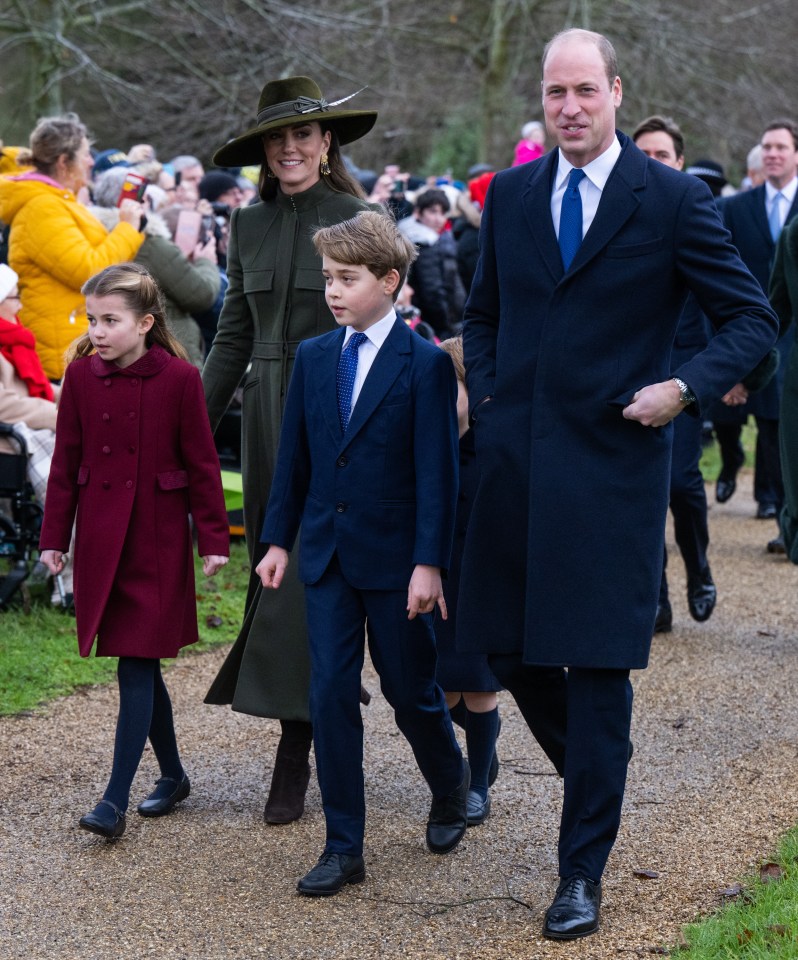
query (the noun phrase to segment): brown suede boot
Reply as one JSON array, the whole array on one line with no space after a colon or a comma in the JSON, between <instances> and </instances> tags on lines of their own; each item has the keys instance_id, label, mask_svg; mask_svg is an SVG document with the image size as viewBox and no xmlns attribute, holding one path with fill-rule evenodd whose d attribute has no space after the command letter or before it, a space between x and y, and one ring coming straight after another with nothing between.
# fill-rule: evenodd
<instances>
[{"instance_id":1,"label":"brown suede boot","mask_svg":"<svg viewBox=\"0 0 798 960\"><path fill-rule=\"evenodd\" d=\"M303 741L292 740L288 742L283 738L278 746L269 794L264 811L264 818L267 823L276 824L285 824L299 819L303 815L305 797L310 777L309 753L311 740Z\"/></svg>"}]
</instances>

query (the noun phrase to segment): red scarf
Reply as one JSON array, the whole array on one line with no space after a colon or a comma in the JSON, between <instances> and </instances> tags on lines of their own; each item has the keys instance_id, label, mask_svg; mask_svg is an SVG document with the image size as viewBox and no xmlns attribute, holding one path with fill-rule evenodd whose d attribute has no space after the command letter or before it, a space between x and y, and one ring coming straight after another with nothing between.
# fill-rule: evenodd
<instances>
[{"instance_id":1,"label":"red scarf","mask_svg":"<svg viewBox=\"0 0 798 960\"><path fill-rule=\"evenodd\" d=\"M14 368L18 377L27 385L30 396L53 401L54 397L52 387L45 374L35 348L35 339L33 333L20 325L0 318L0 353Z\"/></svg>"}]
</instances>

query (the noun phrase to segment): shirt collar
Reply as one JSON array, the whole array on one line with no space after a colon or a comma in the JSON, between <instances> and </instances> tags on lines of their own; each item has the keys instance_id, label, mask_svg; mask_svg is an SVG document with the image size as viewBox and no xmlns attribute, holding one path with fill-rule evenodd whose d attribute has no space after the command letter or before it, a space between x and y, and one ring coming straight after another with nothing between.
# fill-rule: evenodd
<instances>
[{"instance_id":1,"label":"shirt collar","mask_svg":"<svg viewBox=\"0 0 798 960\"><path fill-rule=\"evenodd\" d=\"M768 181L765 181L766 196L768 205L770 205L778 192L780 192L788 201L790 205L793 203L798 187L798 177L794 177L789 183L779 191Z\"/></svg>"},{"instance_id":2,"label":"shirt collar","mask_svg":"<svg viewBox=\"0 0 798 960\"><path fill-rule=\"evenodd\" d=\"M582 168L589 181L602 192L621 152L621 146L616 134L607 150ZM560 150L558 168L555 187L557 189L561 188L564 182L569 176L573 166L563 155Z\"/></svg>"},{"instance_id":3,"label":"shirt collar","mask_svg":"<svg viewBox=\"0 0 798 960\"><path fill-rule=\"evenodd\" d=\"M396 319L396 315L393 307L390 312L363 332L367 338L378 350L387 338ZM346 328L343 343L343 348L345 348L350 338L355 332L351 326Z\"/></svg>"}]
</instances>

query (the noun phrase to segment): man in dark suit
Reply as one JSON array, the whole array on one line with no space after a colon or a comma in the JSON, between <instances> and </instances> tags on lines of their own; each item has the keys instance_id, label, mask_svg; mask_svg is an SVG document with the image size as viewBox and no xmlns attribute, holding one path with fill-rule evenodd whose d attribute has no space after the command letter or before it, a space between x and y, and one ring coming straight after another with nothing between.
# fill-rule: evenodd
<instances>
[{"instance_id":1,"label":"man in dark suit","mask_svg":"<svg viewBox=\"0 0 798 960\"><path fill-rule=\"evenodd\" d=\"M781 230L798 212L798 129L791 120L777 120L769 124L761 139L762 153L766 179L762 185L723 200L719 208L741 257L764 291L767 292L775 251L775 245ZM723 464L715 492L719 502L725 502L733 494L739 465L739 434L749 413L755 416L757 428L754 492L758 504L757 517L761 519L777 519L784 496L779 453L778 424L784 364L780 363L776 376L743 407L727 416L721 410L716 418L716 431L720 435ZM789 352L794 334L790 329L777 343L782 360ZM771 552L778 550L778 543L768 544Z\"/></svg>"},{"instance_id":2,"label":"man in dark suit","mask_svg":"<svg viewBox=\"0 0 798 960\"><path fill-rule=\"evenodd\" d=\"M702 422L699 417L677 417L674 422L669 501L674 523L674 535L686 568L688 606L691 616L699 622L707 621L714 609L717 595L707 556L709 540L706 491L699 464L702 448ZM672 119L655 115L642 121L632 134L633 141L645 155L680 171L684 164L684 138L679 127ZM708 322L692 296L688 298L678 324L672 352L671 369L677 369L706 347L711 334ZM669 632L672 628L672 612L667 581L667 553L665 549L659 598L654 628L655 632Z\"/></svg>"},{"instance_id":3,"label":"man in dark suit","mask_svg":"<svg viewBox=\"0 0 798 960\"><path fill-rule=\"evenodd\" d=\"M559 148L535 162L498 173L492 181L482 219L481 255L466 311L465 362L480 477L465 548L458 608L461 649L487 652L493 672L514 697L534 735L565 781L559 848L560 885L545 920L543 935L558 939L578 938L598 930L602 872L618 831L629 754L632 695L629 671L647 666L662 567L673 419L682 412L699 415L707 399L722 395L763 357L775 338L777 321L760 289L728 241L706 184L647 158L614 124L622 93L614 48L604 36L572 29L554 38L544 52L542 93L547 129ZM705 350L671 372L671 345L688 290L719 331Z\"/></svg>"},{"instance_id":4,"label":"man in dark suit","mask_svg":"<svg viewBox=\"0 0 798 960\"><path fill-rule=\"evenodd\" d=\"M454 367L445 353L410 330L395 314L393 301L416 251L388 217L368 211L348 221L316 231L314 242L323 259L327 301L341 329L300 343L288 393L275 473L261 539L271 546L256 569L265 587L278 588L301 522L299 577L305 588L311 667L310 704L318 777L327 826L325 849L317 865L298 882L298 892L311 896L329 895L364 879L363 842L365 822L363 771L363 731L359 700L366 620L371 657L399 727L408 740L433 797L427 828L427 846L436 854L454 849L466 830L469 771L455 739L443 692L435 681L436 654L431 614L437 605L446 617L440 574L450 562L457 492L458 439Z\"/></svg>"}]
</instances>

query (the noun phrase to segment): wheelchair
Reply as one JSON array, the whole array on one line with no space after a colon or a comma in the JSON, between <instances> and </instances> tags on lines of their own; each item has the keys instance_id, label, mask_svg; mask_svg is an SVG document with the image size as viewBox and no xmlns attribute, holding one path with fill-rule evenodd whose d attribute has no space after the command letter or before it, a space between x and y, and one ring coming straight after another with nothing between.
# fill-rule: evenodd
<instances>
[{"instance_id":1,"label":"wheelchair","mask_svg":"<svg viewBox=\"0 0 798 960\"><path fill-rule=\"evenodd\" d=\"M17 452L13 453L0 452L0 611L6 609L14 596L28 578L35 564L33 555L37 550L43 515L42 507L36 502L33 489L27 477L28 448L24 437L10 424L0 423L0 436L8 439Z\"/></svg>"}]
</instances>

